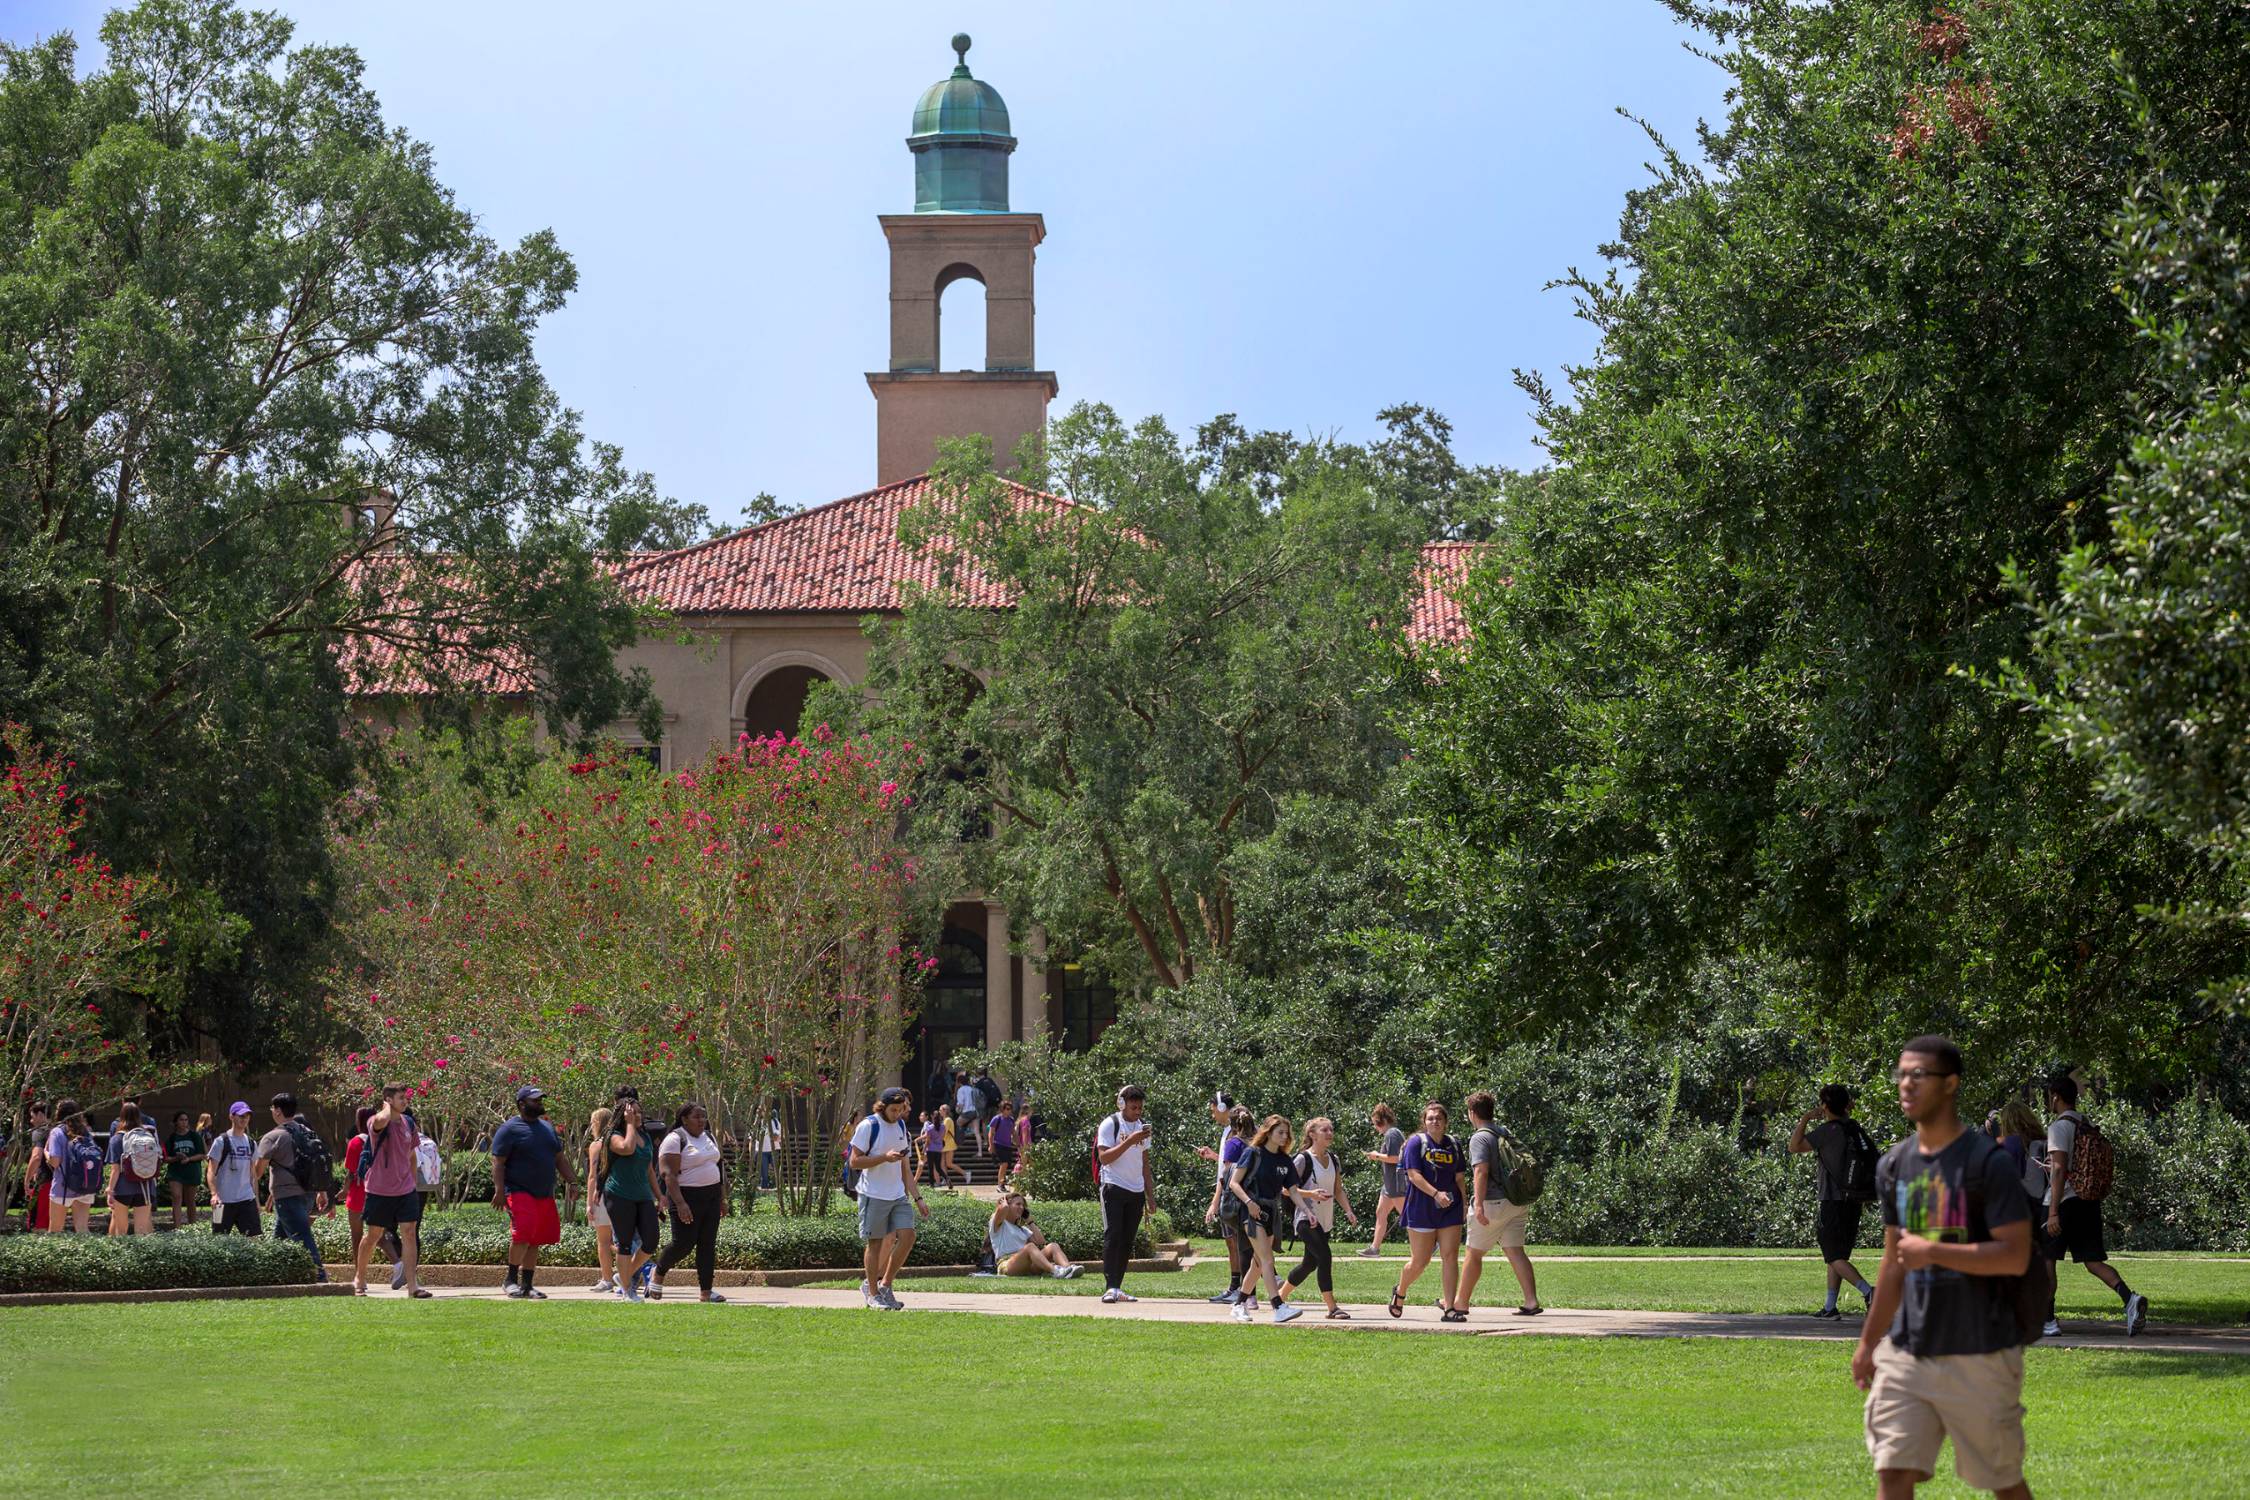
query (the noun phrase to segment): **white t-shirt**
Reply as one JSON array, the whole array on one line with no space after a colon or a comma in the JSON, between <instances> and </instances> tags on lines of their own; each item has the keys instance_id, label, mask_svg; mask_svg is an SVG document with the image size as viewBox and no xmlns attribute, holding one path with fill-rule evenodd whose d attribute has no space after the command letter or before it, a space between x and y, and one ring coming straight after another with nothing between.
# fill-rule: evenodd
<instances>
[{"instance_id":1,"label":"white t-shirt","mask_svg":"<svg viewBox=\"0 0 2250 1500\"><path fill-rule=\"evenodd\" d=\"M1306 1154L1312 1165L1311 1175L1300 1186L1309 1190L1325 1190L1331 1193L1330 1198L1312 1201L1297 1200L1297 1216L1301 1219L1309 1217L1325 1231L1333 1228L1335 1206L1332 1195L1337 1177L1337 1163L1332 1151L1324 1167L1319 1159Z\"/></svg>"},{"instance_id":2,"label":"white t-shirt","mask_svg":"<svg viewBox=\"0 0 2250 1500\"><path fill-rule=\"evenodd\" d=\"M721 1180L721 1147L707 1133L690 1138L680 1129L674 1129L664 1139L659 1148L658 1157L675 1156L679 1157L678 1180L682 1187L700 1187L717 1185Z\"/></svg>"},{"instance_id":3,"label":"white t-shirt","mask_svg":"<svg viewBox=\"0 0 2250 1500\"><path fill-rule=\"evenodd\" d=\"M1146 1192L1145 1154L1150 1136L1143 1139L1133 1147L1100 1167L1100 1182L1134 1192ZM1148 1121L1126 1122L1120 1114L1111 1114L1099 1128L1096 1143L1105 1153L1136 1132L1148 1128Z\"/></svg>"},{"instance_id":4,"label":"white t-shirt","mask_svg":"<svg viewBox=\"0 0 2250 1500\"><path fill-rule=\"evenodd\" d=\"M955 1105L956 1113L963 1117L981 1114L984 1104L983 1094L972 1084L963 1084L956 1092Z\"/></svg>"},{"instance_id":5,"label":"white t-shirt","mask_svg":"<svg viewBox=\"0 0 2250 1500\"><path fill-rule=\"evenodd\" d=\"M853 1133L852 1144L855 1151L862 1156L877 1156L894 1149L904 1152L910 1147L909 1129L902 1123L884 1120L878 1115L862 1121ZM893 1200L906 1197L903 1159L864 1170L858 1180L857 1191L862 1198Z\"/></svg>"},{"instance_id":6,"label":"white t-shirt","mask_svg":"<svg viewBox=\"0 0 2250 1500\"><path fill-rule=\"evenodd\" d=\"M2050 1162L2061 1153L2074 1153L2077 1130L2076 1121L2067 1115L2056 1117L2050 1124L2047 1136L2047 1146ZM2050 1172L2050 1194L2057 1183L2062 1191L2050 1197L2051 1204L2058 1204L2078 1196L2070 1184L2068 1172L2057 1174Z\"/></svg>"}]
</instances>

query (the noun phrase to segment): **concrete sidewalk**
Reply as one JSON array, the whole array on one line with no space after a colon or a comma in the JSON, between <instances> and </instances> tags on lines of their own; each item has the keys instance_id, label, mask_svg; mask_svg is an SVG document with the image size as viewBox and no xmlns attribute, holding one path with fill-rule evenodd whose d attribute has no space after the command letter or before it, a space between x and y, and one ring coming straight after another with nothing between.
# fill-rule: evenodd
<instances>
[{"instance_id":1,"label":"concrete sidewalk","mask_svg":"<svg viewBox=\"0 0 2250 1500\"><path fill-rule=\"evenodd\" d=\"M1328 1321L1316 1299L1287 1329L1364 1330L1489 1337L1530 1336L1774 1339L1840 1342L1859 1336L1856 1318L1835 1325L1800 1316L1552 1309L1536 1317L1519 1317L1506 1308L1477 1309L1467 1324L1440 1323L1432 1305L1410 1307L1402 1320L1390 1320L1381 1304L1347 1306L1351 1320ZM1096 1295L939 1291L912 1283L899 1295L909 1311L943 1311L993 1316L1062 1317L1235 1326L1226 1308L1195 1299L1149 1297L1132 1304L1103 1305ZM2159 1327L2129 1341L2113 1327L2096 1334L2067 1329L2061 1337L2041 1340L2040 1348L2101 1349L2138 1353L2250 1356L2250 1328ZM692 1278L675 1278L658 1308L686 1307L724 1314L739 1308L810 1308L849 1311L872 1318L856 1290L764 1287L721 1289L728 1302L721 1308L700 1308ZM617 1301L588 1291L576 1272L570 1283L540 1285L554 1301ZM505 1300L498 1286L434 1289L438 1297ZM1261 1312L1254 1327L1271 1328L1270 1312ZM371 1296L401 1297L380 1287Z\"/></svg>"}]
</instances>

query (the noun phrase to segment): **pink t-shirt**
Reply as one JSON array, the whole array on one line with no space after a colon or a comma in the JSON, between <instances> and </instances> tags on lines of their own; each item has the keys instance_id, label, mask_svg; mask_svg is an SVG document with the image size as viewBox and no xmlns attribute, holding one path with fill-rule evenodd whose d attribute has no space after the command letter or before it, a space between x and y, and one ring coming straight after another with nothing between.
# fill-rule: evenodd
<instances>
[{"instance_id":1,"label":"pink t-shirt","mask_svg":"<svg viewBox=\"0 0 2250 1500\"><path fill-rule=\"evenodd\" d=\"M365 1175L366 1191L373 1196L395 1197L415 1192L417 1188L414 1167L415 1150L419 1134L409 1118L401 1117L375 1139L375 1154Z\"/></svg>"}]
</instances>

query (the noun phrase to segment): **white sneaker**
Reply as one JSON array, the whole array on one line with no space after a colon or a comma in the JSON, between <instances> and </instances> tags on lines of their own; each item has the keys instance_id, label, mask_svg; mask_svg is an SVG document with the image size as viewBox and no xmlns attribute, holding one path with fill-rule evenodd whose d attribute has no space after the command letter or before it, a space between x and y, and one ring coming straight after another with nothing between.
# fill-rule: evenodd
<instances>
[{"instance_id":1,"label":"white sneaker","mask_svg":"<svg viewBox=\"0 0 2250 1500\"><path fill-rule=\"evenodd\" d=\"M1067 1279L1076 1268L1066 1265L1053 1268L1050 1273L1052 1279Z\"/></svg>"},{"instance_id":2,"label":"white sneaker","mask_svg":"<svg viewBox=\"0 0 2250 1500\"><path fill-rule=\"evenodd\" d=\"M1121 1303L1137 1303L1139 1298L1120 1289L1115 1293L1115 1300Z\"/></svg>"},{"instance_id":3,"label":"white sneaker","mask_svg":"<svg viewBox=\"0 0 2250 1500\"><path fill-rule=\"evenodd\" d=\"M624 1299L630 1303L642 1303L646 1300L637 1287L628 1286L624 1293Z\"/></svg>"},{"instance_id":4,"label":"white sneaker","mask_svg":"<svg viewBox=\"0 0 2250 1500\"><path fill-rule=\"evenodd\" d=\"M1083 1273L1083 1266L1075 1263L1071 1263L1062 1268L1062 1274L1065 1279L1075 1279Z\"/></svg>"},{"instance_id":5,"label":"white sneaker","mask_svg":"<svg viewBox=\"0 0 2250 1500\"><path fill-rule=\"evenodd\" d=\"M1117 1289L1109 1288L1102 1293L1100 1301L1105 1304L1116 1304L1120 1298L1120 1294Z\"/></svg>"},{"instance_id":6,"label":"white sneaker","mask_svg":"<svg viewBox=\"0 0 2250 1500\"><path fill-rule=\"evenodd\" d=\"M1229 1307L1229 1314L1232 1320L1240 1323L1247 1324L1252 1322L1252 1317L1245 1303L1238 1302Z\"/></svg>"},{"instance_id":7,"label":"white sneaker","mask_svg":"<svg viewBox=\"0 0 2250 1500\"><path fill-rule=\"evenodd\" d=\"M1293 1303L1285 1302L1274 1307L1272 1321L1277 1325L1291 1321L1303 1315L1303 1309Z\"/></svg>"},{"instance_id":8,"label":"white sneaker","mask_svg":"<svg viewBox=\"0 0 2250 1500\"><path fill-rule=\"evenodd\" d=\"M863 1293L863 1305L869 1309L885 1311L889 1310L886 1304L872 1293Z\"/></svg>"},{"instance_id":9,"label":"white sneaker","mask_svg":"<svg viewBox=\"0 0 2250 1500\"><path fill-rule=\"evenodd\" d=\"M616 1290L616 1285L611 1278L605 1277L597 1281L590 1289L593 1293L600 1294L610 1293Z\"/></svg>"},{"instance_id":10,"label":"white sneaker","mask_svg":"<svg viewBox=\"0 0 2250 1500\"><path fill-rule=\"evenodd\" d=\"M2043 1325L2042 1337L2054 1337L2059 1336L2061 1331L2059 1324L2056 1320L2050 1319Z\"/></svg>"}]
</instances>

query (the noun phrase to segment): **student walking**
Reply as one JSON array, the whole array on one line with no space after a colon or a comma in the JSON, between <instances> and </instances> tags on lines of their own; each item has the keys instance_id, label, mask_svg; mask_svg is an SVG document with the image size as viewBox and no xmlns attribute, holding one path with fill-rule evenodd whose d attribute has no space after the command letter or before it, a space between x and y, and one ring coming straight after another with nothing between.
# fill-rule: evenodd
<instances>
[{"instance_id":1,"label":"student walking","mask_svg":"<svg viewBox=\"0 0 2250 1500\"><path fill-rule=\"evenodd\" d=\"M354 1113L354 1135L346 1142L344 1163L345 1181L345 1202L348 1230L348 1242L354 1249L355 1258L363 1234L366 1193L363 1171L368 1140L366 1130L376 1110L371 1106L360 1106ZM378 1244L391 1260L395 1272L400 1264L396 1235L384 1234ZM400 1282L394 1279L393 1290L398 1289Z\"/></svg>"},{"instance_id":2,"label":"student walking","mask_svg":"<svg viewBox=\"0 0 2250 1500\"><path fill-rule=\"evenodd\" d=\"M203 1130L191 1124L189 1112L179 1111L173 1116L171 1132L165 1143L165 1176L172 1228L191 1227L197 1222L197 1192L203 1181L203 1163L208 1156L209 1138Z\"/></svg>"},{"instance_id":3,"label":"student walking","mask_svg":"<svg viewBox=\"0 0 2250 1500\"><path fill-rule=\"evenodd\" d=\"M902 1165L910 1147L905 1120L912 1098L903 1087L891 1087L879 1095L875 1109L852 1131L847 1164L859 1174L859 1234L863 1244L863 1302L873 1310L903 1310L893 1285L897 1271L905 1264L917 1234L918 1217L927 1217L928 1209L917 1186L908 1181Z\"/></svg>"},{"instance_id":4,"label":"student walking","mask_svg":"<svg viewBox=\"0 0 2250 1500\"><path fill-rule=\"evenodd\" d=\"M1139 1299L1124 1291L1122 1285L1151 1188L1152 1176L1147 1165L1147 1148L1153 1128L1144 1121L1145 1091L1138 1084L1125 1086L1117 1095L1117 1110L1097 1128L1094 1152L1098 1168L1099 1193L1103 1214L1103 1256L1105 1287L1101 1299L1104 1304L1132 1303Z\"/></svg>"},{"instance_id":5,"label":"student walking","mask_svg":"<svg viewBox=\"0 0 2250 1500\"><path fill-rule=\"evenodd\" d=\"M1237 1322L1251 1322L1257 1306L1255 1292L1261 1276L1273 1308L1273 1321L1279 1325L1301 1316L1302 1309L1282 1302L1278 1286L1274 1245L1285 1195L1297 1185L1297 1172L1292 1158L1293 1132L1287 1117L1273 1114L1258 1125L1237 1160L1226 1186L1230 1196L1238 1203L1249 1248L1249 1265L1238 1288L1242 1295L1229 1311Z\"/></svg>"},{"instance_id":6,"label":"student walking","mask_svg":"<svg viewBox=\"0 0 2250 1500\"><path fill-rule=\"evenodd\" d=\"M941 1105L938 1112L940 1128L940 1162L944 1180L949 1183L957 1175L965 1185L969 1182L969 1174L957 1166L955 1159L958 1141L957 1129L951 1105Z\"/></svg>"},{"instance_id":7,"label":"student walking","mask_svg":"<svg viewBox=\"0 0 2250 1500\"><path fill-rule=\"evenodd\" d=\"M681 1107L673 1129L658 1148L659 1176L672 1217L672 1236L656 1264L649 1295L661 1300L666 1275L692 1249L700 1295L703 1302L725 1302L725 1297L714 1290L719 1226L728 1211L722 1148L709 1132L708 1114L700 1104L689 1103Z\"/></svg>"},{"instance_id":8,"label":"student walking","mask_svg":"<svg viewBox=\"0 0 2250 1500\"><path fill-rule=\"evenodd\" d=\"M229 1129L216 1138L206 1161L207 1183L214 1209L212 1234L235 1234L256 1237L262 1235L254 1168L258 1145L247 1130L252 1108L243 1100L230 1105Z\"/></svg>"},{"instance_id":9,"label":"student walking","mask_svg":"<svg viewBox=\"0 0 2250 1500\"><path fill-rule=\"evenodd\" d=\"M602 1189L616 1247L616 1289L627 1302L639 1303L644 1299L635 1279L656 1248L658 1221L656 1205L658 1191L653 1146L643 1126L640 1102L636 1094L625 1094L616 1101L606 1145L607 1157Z\"/></svg>"},{"instance_id":10,"label":"student walking","mask_svg":"<svg viewBox=\"0 0 2250 1500\"><path fill-rule=\"evenodd\" d=\"M259 1138L253 1165L257 1179L264 1183L279 1237L301 1243L312 1257L318 1282L325 1283L329 1280L311 1226L312 1212L329 1212L330 1204L325 1182L313 1181L309 1189L300 1168L310 1175L318 1139L298 1118L298 1103L295 1094L285 1091L273 1095L269 1108L274 1127Z\"/></svg>"},{"instance_id":11,"label":"student walking","mask_svg":"<svg viewBox=\"0 0 2250 1500\"><path fill-rule=\"evenodd\" d=\"M1465 1102L1472 1129L1468 1146L1471 1180L1464 1236L1467 1252L1457 1293L1451 1300L1458 1321L1465 1321L1488 1252L1497 1245L1506 1256L1523 1296L1515 1315L1536 1317L1544 1310L1537 1297L1535 1274L1524 1243L1528 1208L1505 1197L1506 1170L1513 1138L1496 1121L1496 1098L1488 1091L1471 1093Z\"/></svg>"},{"instance_id":12,"label":"student walking","mask_svg":"<svg viewBox=\"0 0 2250 1500\"><path fill-rule=\"evenodd\" d=\"M47 1229L52 1201L47 1187L54 1170L48 1161L46 1148L52 1127L49 1111L44 1104L34 1101L27 1106L26 1136L28 1147L24 1176L25 1232L41 1232Z\"/></svg>"},{"instance_id":13,"label":"student walking","mask_svg":"<svg viewBox=\"0 0 2250 1500\"><path fill-rule=\"evenodd\" d=\"M101 1184L104 1167L104 1149L95 1141L77 1100L65 1097L55 1104L54 1119L44 1150L50 1167L48 1232L90 1233L90 1216L93 1199Z\"/></svg>"},{"instance_id":14,"label":"student walking","mask_svg":"<svg viewBox=\"0 0 2250 1500\"><path fill-rule=\"evenodd\" d=\"M1230 1277L1227 1289L1209 1301L1231 1305L1245 1300L1241 1287L1251 1260L1251 1241L1240 1205L1227 1186L1257 1124L1249 1108L1234 1104L1228 1094L1215 1094L1210 1108L1216 1122L1226 1127L1218 1150L1198 1146L1197 1154L1217 1164L1212 1199L1206 1210L1206 1226L1215 1225L1228 1251Z\"/></svg>"},{"instance_id":15,"label":"student walking","mask_svg":"<svg viewBox=\"0 0 2250 1500\"><path fill-rule=\"evenodd\" d=\"M146 1236L154 1232L153 1212L161 1176L163 1153L155 1132L143 1119L138 1102L128 1101L121 1108L120 1117L114 1126L106 1155L113 1168L108 1192L109 1234L114 1237L132 1233Z\"/></svg>"},{"instance_id":16,"label":"student walking","mask_svg":"<svg viewBox=\"0 0 2250 1500\"><path fill-rule=\"evenodd\" d=\"M1457 1311L1454 1300L1459 1276L1458 1258L1466 1213L1458 1184L1463 1163L1461 1148L1448 1132L1449 1113L1443 1104L1432 1100L1423 1109L1421 1130L1405 1141L1400 1163L1407 1180L1408 1191L1402 1218L1409 1235L1410 1256L1388 1302L1390 1317L1402 1317L1407 1293L1435 1253L1441 1256L1441 1321L1464 1322L1467 1314Z\"/></svg>"},{"instance_id":17,"label":"student walking","mask_svg":"<svg viewBox=\"0 0 2250 1500\"><path fill-rule=\"evenodd\" d=\"M600 1277L591 1289L596 1293L619 1292L622 1288L615 1275L615 1244L611 1221L603 1197L603 1184L608 1166L606 1145L614 1112L611 1108L596 1108L590 1114L586 1152L586 1179L585 1210L588 1223L595 1231Z\"/></svg>"},{"instance_id":18,"label":"student walking","mask_svg":"<svg viewBox=\"0 0 2250 1500\"><path fill-rule=\"evenodd\" d=\"M1016 1105L1011 1101L1002 1099L991 1122L991 1140L992 1152L996 1165L996 1181L999 1186L1005 1187L1018 1162Z\"/></svg>"},{"instance_id":19,"label":"student walking","mask_svg":"<svg viewBox=\"0 0 2250 1500\"><path fill-rule=\"evenodd\" d=\"M987 1239L993 1252L995 1267L999 1274L1020 1276L1047 1275L1057 1279L1077 1278L1082 1268L1070 1261L1060 1247L1050 1242L1031 1220L1027 1201L1021 1192L1003 1191L988 1222Z\"/></svg>"},{"instance_id":20,"label":"student walking","mask_svg":"<svg viewBox=\"0 0 2250 1500\"><path fill-rule=\"evenodd\" d=\"M1848 1282L1861 1294L1864 1309L1874 1290L1852 1263L1852 1252L1858 1238L1863 1208L1873 1187L1855 1182L1855 1159L1873 1159L1876 1147L1862 1126L1851 1118L1852 1098L1845 1085L1831 1083L1820 1088L1819 1106L1798 1119L1787 1146L1792 1154L1816 1154L1817 1213L1816 1240L1826 1271L1826 1302L1814 1318L1840 1320L1838 1301L1840 1286Z\"/></svg>"},{"instance_id":21,"label":"student walking","mask_svg":"<svg viewBox=\"0 0 2250 1500\"><path fill-rule=\"evenodd\" d=\"M1369 1244L1357 1253L1364 1258L1379 1257L1393 1213L1403 1214L1408 1188L1401 1160L1406 1138L1404 1132L1397 1126L1394 1112L1387 1103L1376 1103L1371 1112L1371 1123L1380 1136L1379 1146L1364 1153L1365 1158L1380 1165L1381 1173L1380 1193L1373 1217L1373 1233Z\"/></svg>"},{"instance_id":22,"label":"student walking","mask_svg":"<svg viewBox=\"0 0 2250 1500\"><path fill-rule=\"evenodd\" d=\"M535 1288L535 1279L541 1251L560 1240L560 1219L557 1197L558 1181L568 1186L567 1168L562 1165L565 1149L553 1125L545 1119L544 1090L527 1084L516 1091L517 1117L503 1123L491 1138L490 1151L495 1206L506 1211L510 1224L509 1266L503 1294L517 1300L545 1300L545 1294Z\"/></svg>"},{"instance_id":23,"label":"student walking","mask_svg":"<svg viewBox=\"0 0 2250 1500\"><path fill-rule=\"evenodd\" d=\"M365 1191L360 1238L355 1242L353 1294L367 1295L367 1268L377 1243L387 1230L397 1235L399 1248L393 1286L403 1286L410 1297L426 1299L434 1295L418 1283L418 1234L423 1202L416 1179L415 1160L421 1137L415 1117L406 1108L407 1086L394 1083L383 1088L380 1104L366 1124L367 1143L358 1160Z\"/></svg>"},{"instance_id":24,"label":"student walking","mask_svg":"<svg viewBox=\"0 0 2250 1500\"><path fill-rule=\"evenodd\" d=\"M957 1135L966 1137L975 1145L978 1156L986 1153L981 1126L984 1110L984 1096L965 1071L955 1074L955 1088L953 1102L955 1113L955 1128Z\"/></svg>"},{"instance_id":25,"label":"student walking","mask_svg":"<svg viewBox=\"0 0 2250 1500\"><path fill-rule=\"evenodd\" d=\"M2149 1307L2147 1298L2133 1291L2108 1262L2100 1198L2081 1196L2081 1186L2094 1190L2093 1175L2085 1169L2095 1161L2100 1163L2099 1193L2106 1193L2109 1151L2098 1130L2077 1112L2078 1083L2066 1074L2057 1074L2046 1083L2051 1118L2046 1137L2048 1164L2045 1210L2045 1253L2059 1278L2059 1265L2066 1253L2121 1298L2126 1335L2135 1336L2142 1330ZM2060 1332L2051 1306L2046 1330Z\"/></svg>"},{"instance_id":26,"label":"student walking","mask_svg":"<svg viewBox=\"0 0 2250 1500\"><path fill-rule=\"evenodd\" d=\"M1907 1497L1933 1476L1941 1444L1951 1436L1956 1472L1965 1484L2015 1500L2030 1500L2024 1477L2023 1349L2013 1279L2024 1274L2031 1260L2030 1205L2012 1161L1983 1132L1966 1128L1957 1110L1964 1061L1956 1045L1941 1036L1921 1036L1905 1044L1894 1075L1902 1111L1916 1130L1883 1155L1875 1173L1885 1234L1876 1292L1851 1362L1852 1378L1867 1394L1864 1422L1867 1444L1885 1500Z\"/></svg>"},{"instance_id":27,"label":"student walking","mask_svg":"<svg viewBox=\"0 0 2250 1500\"><path fill-rule=\"evenodd\" d=\"M1293 1299L1295 1292L1308 1278L1315 1278L1330 1320L1348 1320L1351 1315L1338 1304L1333 1291L1331 1238L1335 1212L1339 1205L1354 1228L1358 1223L1341 1176L1340 1165L1332 1153L1335 1126L1325 1116L1309 1119L1304 1126L1304 1148L1295 1159L1297 1185L1289 1190L1298 1236L1305 1246L1302 1261L1288 1276L1276 1300L1277 1317L1283 1299Z\"/></svg>"}]
</instances>

